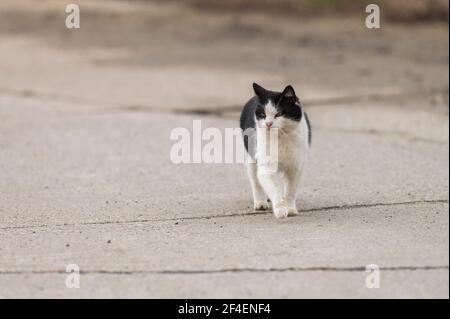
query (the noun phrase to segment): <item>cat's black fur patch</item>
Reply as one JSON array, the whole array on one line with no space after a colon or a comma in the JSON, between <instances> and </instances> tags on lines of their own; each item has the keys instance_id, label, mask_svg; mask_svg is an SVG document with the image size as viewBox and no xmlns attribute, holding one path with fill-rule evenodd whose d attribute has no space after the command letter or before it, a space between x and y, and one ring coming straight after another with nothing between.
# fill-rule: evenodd
<instances>
[{"instance_id":1,"label":"cat's black fur patch","mask_svg":"<svg viewBox=\"0 0 450 319\"><path fill-rule=\"evenodd\" d=\"M255 120L255 112L259 102L257 97L255 96L248 101L245 105L242 111L240 118L240 126L243 132L248 133L243 135L244 143L246 149L249 154L254 158L255 152L254 150L249 150L248 146L249 142L249 138L255 138L255 129L256 125Z\"/></svg>"},{"instance_id":2,"label":"cat's black fur patch","mask_svg":"<svg viewBox=\"0 0 450 319\"><path fill-rule=\"evenodd\" d=\"M306 122L308 129L308 139L309 145L311 145L312 139L312 131L310 121L308 116L306 112L303 111L303 112Z\"/></svg>"},{"instance_id":3,"label":"cat's black fur patch","mask_svg":"<svg viewBox=\"0 0 450 319\"><path fill-rule=\"evenodd\" d=\"M249 138L254 138L254 130L256 126L255 118L260 119L265 118L264 110L264 106L270 99L275 106L280 116L296 121L301 121L303 115L304 115L308 128L308 135L309 143L311 144L312 135L310 123L306 113L302 111L302 107L298 98L295 94L294 90L291 86L287 86L282 92L269 91L254 83L253 88L255 92L255 96L250 99L245 105L240 116L240 126L243 132L248 132L243 136L244 140L244 144L246 149L253 158L254 149L249 151L248 146ZM245 131L248 129L254 129L252 130Z\"/></svg>"}]
</instances>

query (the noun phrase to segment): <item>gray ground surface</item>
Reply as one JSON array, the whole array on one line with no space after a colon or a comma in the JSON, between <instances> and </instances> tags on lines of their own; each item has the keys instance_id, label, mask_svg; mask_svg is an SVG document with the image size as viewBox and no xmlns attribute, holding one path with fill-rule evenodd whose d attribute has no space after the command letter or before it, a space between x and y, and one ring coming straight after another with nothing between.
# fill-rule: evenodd
<instances>
[{"instance_id":1,"label":"gray ground surface","mask_svg":"<svg viewBox=\"0 0 450 319\"><path fill-rule=\"evenodd\" d=\"M342 297L449 298L448 161L448 26L442 24L420 25L385 25L380 31L367 31L359 19L344 20L326 19L299 21L246 13L238 15L198 12L175 5L144 5L140 2L82 1L82 29L69 31L64 28L64 9L58 1L46 1L41 5L19 6L10 0L0 3L0 198L0 297L171 297L262 297L275 298ZM275 89L289 82L297 88L314 125L313 151L297 205L301 215L278 222L270 213L254 213L244 168L237 164L202 164L174 165L170 160L170 131L175 127L191 128L193 119L202 119L202 127L237 127L239 107L250 97L253 80ZM80 290L65 288L65 266L78 263L82 271ZM381 269L381 288L368 290L365 285L367 264L378 264Z\"/></svg>"}]
</instances>

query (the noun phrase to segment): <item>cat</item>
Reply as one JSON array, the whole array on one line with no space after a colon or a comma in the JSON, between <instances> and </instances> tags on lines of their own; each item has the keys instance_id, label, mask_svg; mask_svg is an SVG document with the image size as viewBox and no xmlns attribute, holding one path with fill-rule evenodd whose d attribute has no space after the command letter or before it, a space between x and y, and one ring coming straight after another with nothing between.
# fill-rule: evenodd
<instances>
[{"instance_id":1,"label":"cat","mask_svg":"<svg viewBox=\"0 0 450 319\"><path fill-rule=\"evenodd\" d=\"M270 91L253 82L254 96L245 104L240 117L240 124L243 134L245 148L251 160L246 163L248 176L252 187L254 210L269 210L269 200L272 204L273 212L276 218L284 218L290 216L297 215L296 203L297 191L303 170L307 160L311 142L311 126L308 118L292 86L288 85L282 92ZM269 133L277 131L277 138L278 148L276 169L268 170L262 165L261 154L264 150L259 145L265 143L270 144Z\"/></svg>"}]
</instances>

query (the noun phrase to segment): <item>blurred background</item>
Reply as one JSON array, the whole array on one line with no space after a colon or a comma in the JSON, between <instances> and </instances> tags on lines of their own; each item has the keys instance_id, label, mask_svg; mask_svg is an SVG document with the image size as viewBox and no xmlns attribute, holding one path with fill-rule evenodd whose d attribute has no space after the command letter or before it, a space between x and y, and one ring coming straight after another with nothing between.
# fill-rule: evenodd
<instances>
[{"instance_id":1,"label":"blurred background","mask_svg":"<svg viewBox=\"0 0 450 319\"><path fill-rule=\"evenodd\" d=\"M81 10L81 28L68 30L65 26L65 7L68 1L50 0L3 0L0 5L0 47L1 51L0 72L7 75L0 78L0 90L16 91L20 94L55 95L68 99L79 99L104 103L106 107L144 108L168 110L226 112L239 109L251 93L250 85L254 80L269 88L278 89L288 83L293 84L304 101L314 103L347 101L366 97L416 94L430 104L447 104L448 78L448 0L365 1L333 0L249 0L245 1L187 0L180 1L120 0L77 0ZM365 7L368 2L378 3L381 9L381 29L367 29L364 23L366 16Z\"/></svg>"}]
</instances>

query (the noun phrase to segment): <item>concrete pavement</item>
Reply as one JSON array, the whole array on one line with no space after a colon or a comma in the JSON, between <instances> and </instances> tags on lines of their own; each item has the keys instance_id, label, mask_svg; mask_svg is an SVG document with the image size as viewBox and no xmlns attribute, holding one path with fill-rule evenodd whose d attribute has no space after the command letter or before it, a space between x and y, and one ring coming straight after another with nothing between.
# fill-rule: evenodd
<instances>
[{"instance_id":1,"label":"concrete pavement","mask_svg":"<svg viewBox=\"0 0 450 319\"><path fill-rule=\"evenodd\" d=\"M366 83L350 76L343 80L356 85L345 90L338 86L300 85L313 126L313 149L297 205L301 215L280 222L269 213L253 213L249 186L242 164L172 164L169 155L173 142L169 138L172 129L178 127L192 128L192 120L201 119L203 127L227 128L238 126L237 108L251 94L250 85L257 78L272 84L301 81L287 69L272 76L272 70L227 69L227 64L207 65L199 61L178 67L134 65L120 59L114 63L98 64L93 56L108 49L77 50L61 48L25 33L1 34L0 46L7 57L0 60L0 87L0 298L40 297L75 298L81 297L194 298L218 297L265 298L339 298L448 298L449 285L448 172L448 73L435 61L415 63L415 70L422 71L423 81L387 82L385 76L376 72ZM67 264L78 264L82 273L80 289L65 288ZM365 266L376 263L380 268L380 289L367 289ZM395 55L379 58L373 68L383 61L407 69L412 62ZM124 60L137 57L126 50ZM321 68L319 61L305 69ZM320 83L321 73L310 77ZM440 47L441 39L437 37L435 47ZM226 36L221 45L227 46ZM447 53L437 50L439 56Z\"/></svg>"}]
</instances>

